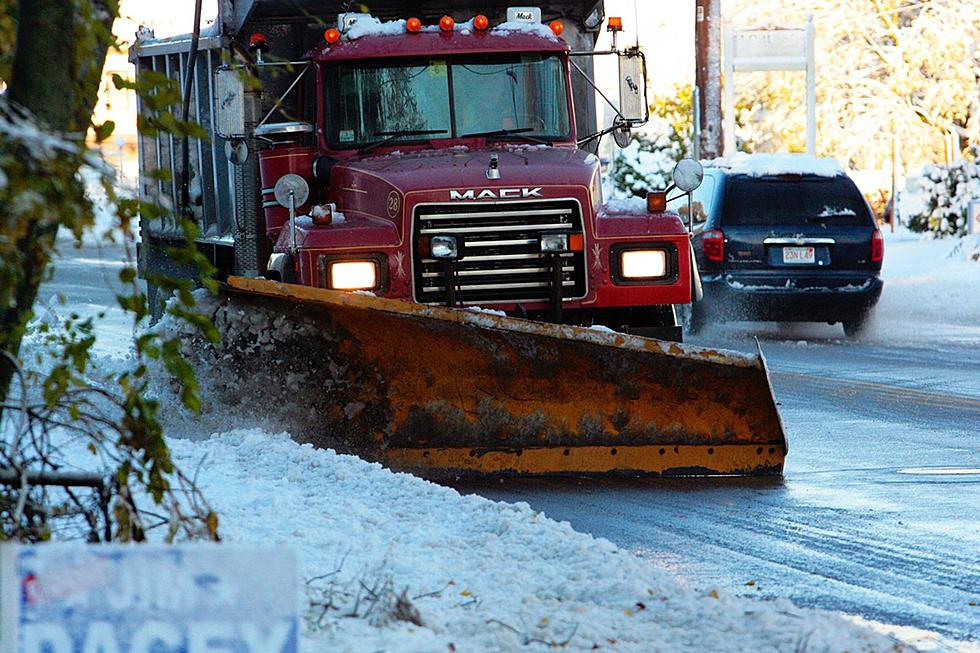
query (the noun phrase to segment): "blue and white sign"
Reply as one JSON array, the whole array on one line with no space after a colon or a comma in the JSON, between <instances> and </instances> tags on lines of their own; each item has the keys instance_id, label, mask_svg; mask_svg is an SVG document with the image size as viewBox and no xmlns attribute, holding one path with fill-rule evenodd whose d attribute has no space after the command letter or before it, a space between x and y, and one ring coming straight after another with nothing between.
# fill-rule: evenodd
<instances>
[{"instance_id":1,"label":"blue and white sign","mask_svg":"<svg viewBox=\"0 0 980 653\"><path fill-rule=\"evenodd\" d=\"M11 653L297 653L299 584L295 556L287 550L219 545L194 545L190 546L49 544L33 546L5 545L0 548L0 652Z\"/></svg>"}]
</instances>

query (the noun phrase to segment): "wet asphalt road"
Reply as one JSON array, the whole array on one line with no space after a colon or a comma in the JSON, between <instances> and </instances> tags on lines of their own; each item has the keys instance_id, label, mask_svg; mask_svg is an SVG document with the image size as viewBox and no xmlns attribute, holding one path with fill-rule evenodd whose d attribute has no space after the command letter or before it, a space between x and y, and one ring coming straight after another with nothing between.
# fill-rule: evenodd
<instances>
[{"instance_id":1,"label":"wet asphalt road","mask_svg":"<svg viewBox=\"0 0 980 653\"><path fill-rule=\"evenodd\" d=\"M505 481L459 487L494 499L525 502L555 519L568 521L578 530L606 538L705 590L716 587L763 598L786 597L800 605L840 610L890 624L914 626L959 639L980 639L980 605L980 577L980 329L958 329L956 339L928 338L912 343L873 338L856 342L843 340L838 327L814 325L791 327L740 324L714 328L691 343L754 352L757 337L767 357L790 444L782 481L718 479L632 482L589 480ZM116 248L66 248L52 281L44 286L40 299L58 313L55 293L65 293L73 310L92 314L113 303L122 253ZM126 318L116 309L108 311L108 324L126 330Z\"/></svg>"},{"instance_id":2,"label":"wet asphalt road","mask_svg":"<svg viewBox=\"0 0 980 653\"><path fill-rule=\"evenodd\" d=\"M718 479L633 482L582 480L509 481L459 487L494 499L525 502L554 519L569 521L576 529L608 539L706 590L716 587L763 598L787 597L799 605L837 610L883 622L934 631L954 639L980 639L980 443L980 336L971 346L972 334L951 345L938 340L910 343L845 341L836 328L818 324L792 327L740 324L723 326L690 341L695 344L753 351L758 337L766 355L789 440L789 453L782 481Z\"/></svg>"}]
</instances>

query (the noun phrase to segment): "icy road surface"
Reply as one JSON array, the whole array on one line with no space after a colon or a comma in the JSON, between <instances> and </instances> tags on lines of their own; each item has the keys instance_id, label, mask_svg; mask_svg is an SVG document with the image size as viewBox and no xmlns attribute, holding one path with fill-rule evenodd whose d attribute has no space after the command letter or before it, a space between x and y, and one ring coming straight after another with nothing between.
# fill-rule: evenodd
<instances>
[{"instance_id":1,"label":"icy road surface","mask_svg":"<svg viewBox=\"0 0 980 653\"><path fill-rule=\"evenodd\" d=\"M878 621L932 630L957 639L980 639L980 265L963 256L971 241L922 241L918 235L886 233L885 289L868 332L856 341L844 340L840 325L738 323L712 326L690 343L752 352L758 337L768 361L790 446L783 478L779 483L756 480L686 480L639 483L543 481L462 487L499 500L525 501L551 518L569 521L575 529L601 536L676 573L698 587L720 586L745 595L789 598L799 605L839 610Z\"/></svg>"},{"instance_id":2,"label":"icy road surface","mask_svg":"<svg viewBox=\"0 0 980 653\"><path fill-rule=\"evenodd\" d=\"M880 330L862 342L844 341L839 326L813 325L793 327L741 324L712 328L692 343L753 351L758 336L767 355L790 443L784 480L698 480L627 482L588 480L513 481L459 487L495 499L526 502L552 519L567 520L576 530L602 537L676 574L694 589L722 588L759 598L787 597L799 605L844 611L877 621L937 631L955 639L980 639L980 502L980 323L945 324L937 313L934 323L912 340ZM67 248L53 280L43 288L42 302L61 291L70 297L72 309L93 313L112 303L119 253L87 247L79 251ZM111 309L108 321L124 324L117 310Z\"/></svg>"},{"instance_id":3,"label":"icy road surface","mask_svg":"<svg viewBox=\"0 0 980 653\"><path fill-rule=\"evenodd\" d=\"M895 347L828 341L802 347L766 337L763 341L790 444L784 480L680 480L671 482L547 481L471 486L464 488L498 500L524 501L553 519L566 520L577 530L605 538L678 574L696 587L720 586L745 595L789 598L799 605L839 610L875 620L933 630L955 638L980 638L980 509L980 347ZM751 350L747 341L715 337L698 339L706 344Z\"/></svg>"}]
</instances>

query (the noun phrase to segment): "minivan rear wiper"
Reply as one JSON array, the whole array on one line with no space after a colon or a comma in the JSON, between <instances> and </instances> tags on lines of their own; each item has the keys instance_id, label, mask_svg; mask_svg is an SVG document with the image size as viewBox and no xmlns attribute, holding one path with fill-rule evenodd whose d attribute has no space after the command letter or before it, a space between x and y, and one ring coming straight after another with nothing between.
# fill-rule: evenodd
<instances>
[{"instance_id":1,"label":"minivan rear wiper","mask_svg":"<svg viewBox=\"0 0 980 653\"><path fill-rule=\"evenodd\" d=\"M526 135L527 132L535 131L534 127L527 127L515 129L503 129L484 132L465 134L460 136L460 138L493 137L491 136L508 136L513 135L538 144L550 145L551 143L536 137Z\"/></svg>"},{"instance_id":2,"label":"minivan rear wiper","mask_svg":"<svg viewBox=\"0 0 980 653\"><path fill-rule=\"evenodd\" d=\"M392 131L376 132L371 135L376 136L384 136L388 137L381 140L362 147L358 152L362 154L399 138L410 136L432 135L439 134L445 134L449 132L444 129L440 130L410 130Z\"/></svg>"},{"instance_id":3,"label":"minivan rear wiper","mask_svg":"<svg viewBox=\"0 0 980 653\"><path fill-rule=\"evenodd\" d=\"M856 214L852 213L825 213L814 216L807 217L806 220L808 222L820 221L835 218L854 218Z\"/></svg>"}]
</instances>

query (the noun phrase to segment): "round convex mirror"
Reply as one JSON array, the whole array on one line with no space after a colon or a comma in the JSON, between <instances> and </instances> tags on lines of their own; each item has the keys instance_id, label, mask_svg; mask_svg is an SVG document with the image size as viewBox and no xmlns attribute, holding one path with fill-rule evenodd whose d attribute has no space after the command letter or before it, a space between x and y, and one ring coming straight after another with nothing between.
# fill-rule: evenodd
<instances>
[{"instance_id":1,"label":"round convex mirror","mask_svg":"<svg viewBox=\"0 0 980 653\"><path fill-rule=\"evenodd\" d=\"M672 175L672 179L675 186L679 189L685 192L690 192L698 188L703 180L704 172L702 165L698 161L691 159L683 159L675 165Z\"/></svg>"},{"instance_id":2,"label":"round convex mirror","mask_svg":"<svg viewBox=\"0 0 980 653\"><path fill-rule=\"evenodd\" d=\"M309 186L303 177L290 173L279 178L274 187L274 193L276 201L285 208L289 208L289 198L292 193L295 208L304 204L309 196Z\"/></svg>"},{"instance_id":3,"label":"round convex mirror","mask_svg":"<svg viewBox=\"0 0 980 653\"><path fill-rule=\"evenodd\" d=\"M245 163L249 156L249 152L247 144L244 140L229 140L225 142L225 153L228 160L234 165L241 165Z\"/></svg>"},{"instance_id":4,"label":"round convex mirror","mask_svg":"<svg viewBox=\"0 0 980 653\"><path fill-rule=\"evenodd\" d=\"M631 129L627 123L623 122L624 123L614 123L615 128L612 132L614 141L618 147L623 148L628 147L632 139Z\"/></svg>"}]
</instances>

